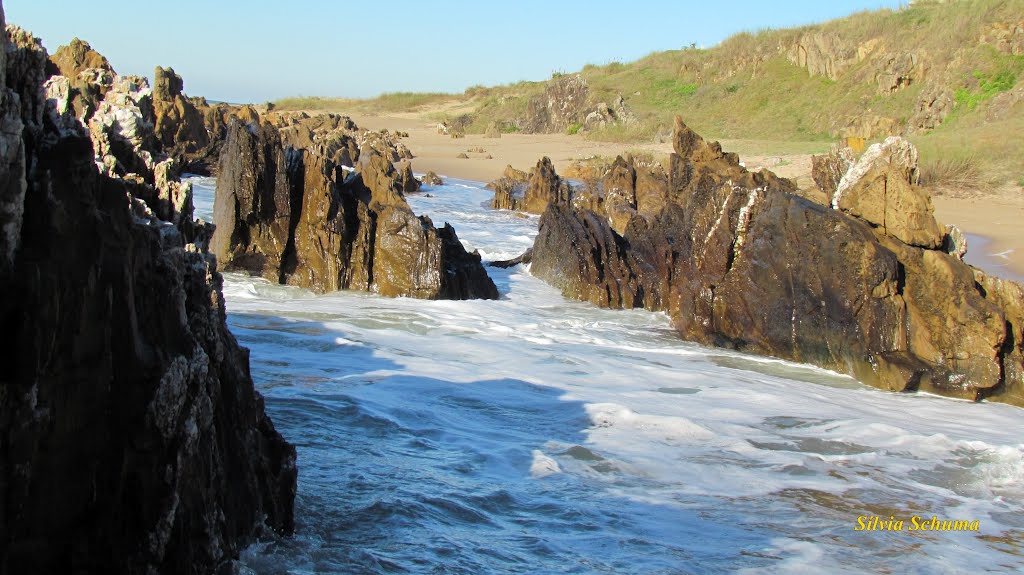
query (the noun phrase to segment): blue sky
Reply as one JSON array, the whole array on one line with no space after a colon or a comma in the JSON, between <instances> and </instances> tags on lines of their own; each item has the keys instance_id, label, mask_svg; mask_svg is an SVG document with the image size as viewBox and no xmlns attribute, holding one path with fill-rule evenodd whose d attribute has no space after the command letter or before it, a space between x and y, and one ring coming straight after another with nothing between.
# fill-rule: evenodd
<instances>
[{"instance_id":1,"label":"blue sky","mask_svg":"<svg viewBox=\"0 0 1024 575\"><path fill-rule=\"evenodd\" d=\"M634 60L651 52L690 45L712 46L733 33L819 22L866 9L895 8L906 2L895 0L836 0L681 2L633 0L572 2L555 0L507 2L471 1L362 1L290 0L234 2L212 0L180 0L173 2L83 0L8 0L4 7L8 21L33 31L51 53L77 35L109 58L117 72L151 76L155 65L171 66L184 77L186 93L218 100L259 102L290 95L366 97L389 91L434 91L459 92L474 84L490 85L547 78L555 71L578 71L584 64Z\"/></svg>"}]
</instances>

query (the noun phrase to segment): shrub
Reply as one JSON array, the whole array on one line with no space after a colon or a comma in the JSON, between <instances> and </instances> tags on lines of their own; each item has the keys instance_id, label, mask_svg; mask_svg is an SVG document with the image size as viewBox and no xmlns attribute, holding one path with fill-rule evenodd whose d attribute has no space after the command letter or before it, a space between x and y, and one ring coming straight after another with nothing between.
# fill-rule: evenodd
<instances>
[{"instance_id":1,"label":"shrub","mask_svg":"<svg viewBox=\"0 0 1024 575\"><path fill-rule=\"evenodd\" d=\"M576 135L582 129L582 125L578 123L573 123L568 126L567 131L567 135Z\"/></svg>"},{"instance_id":2,"label":"shrub","mask_svg":"<svg viewBox=\"0 0 1024 575\"><path fill-rule=\"evenodd\" d=\"M985 183L981 168L976 157L972 156L964 156L955 158L945 157L921 163L919 176L921 185L934 188L958 190L979 190Z\"/></svg>"}]
</instances>

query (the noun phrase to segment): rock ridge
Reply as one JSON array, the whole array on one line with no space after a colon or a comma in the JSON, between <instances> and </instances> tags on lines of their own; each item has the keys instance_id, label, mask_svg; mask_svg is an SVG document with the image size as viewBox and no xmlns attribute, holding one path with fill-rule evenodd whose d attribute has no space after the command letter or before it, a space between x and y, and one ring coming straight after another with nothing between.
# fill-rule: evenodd
<instances>
[{"instance_id":1,"label":"rock ridge","mask_svg":"<svg viewBox=\"0 0 1024 575\"><path fill-rule=\"evenodd\" d=\"M419 188L408 163L394 165L393 158L365 139L353 168L337 163L337 157L322 143L299 149L288 144L286 133L270 124L231 122L221 157L214 216L218 229L213 238L213 250L225 269L245 271L283 284L296 285L322 292L349 288L386 295L435 299L496 299L497 290L485 271L478 253L467 253L450 224L437 229L428 217L415 217L404 196Z\"/></svg>"},{"instance_id":2,"label":"rock ridge","mask_svg":"<svg viewBox=\"0 0 1024 575\"><path fill-rule=\"evenodd\" d=\"M154 148L152 125L140 120L147 101L143 84L129 77L117 82L107 62L82 43L73 45L73 55L57 62L102 78L105 91L73 93L70 79L56 75L39 40L17 27L4 25L0 5L0 27L5 30L0 58L0 275L0 314L10 343L3 349L4 374L0 380L0 486L4 503L0 508L0 571L7 573L95 572L132 573L208 573L232 559L257 536L292 531L296 473L294 448L275 430L249 374L248 351L240 347L226 326L220 275L207 247L211 226L192 219L191 195Z\"/></svg>"},{"instance_id":3,"label":"rock ridge","mask_svg":"<svg viewBox=\"0 0 1024 575\"><path fill-rule=\"evenodd\" d=\"M942 228L935 220L927 194L915 185L917 150L898 137L872 147L846 170L828 207L797 196L793 184L767 171L750 173L715 143L704 141L677 118L668 179L659 189L665 199L660 210L621 217L608 208L609 183L621 190L619 208L631 205L630 185L646 170L618 159L604 179L603 199L580 201L585 191L547 205L532 252L531 273L560 288L565 295L613 308L641 307L668 312L679 334L687 340L809 363L847 373L868 384L895 391L918 390L973 400L987 399L1024 406L1020 284L991 278L961 261L965 247L957 230Z\"/></svg>"}]
</instances>

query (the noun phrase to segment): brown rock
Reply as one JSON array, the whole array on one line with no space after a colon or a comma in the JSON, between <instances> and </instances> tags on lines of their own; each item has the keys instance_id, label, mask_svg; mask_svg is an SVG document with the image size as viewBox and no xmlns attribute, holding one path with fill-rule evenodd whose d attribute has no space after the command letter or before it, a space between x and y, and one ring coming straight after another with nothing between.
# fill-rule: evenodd
<instances>
[{"instance_id":1,"label":"brown rock","mask_svg":"<svg viewBox=\"0 0 1024 575\"><path fill-rule=\"evenodd\" d=\"M852 64L856 61L857 55L854 47L846 43L834 32L816 30L805 34L791 47L787 55L790 61L799 67L805 68L811 76L822 76L835 81Z\"/></svg>"},{"instance_id":2,"label":"brown rock","mask_svg":"<svg viewBox=\"0 0 1024 575\"><path fill-rule=\"evenodd\" d=\"M444 185L444 180L437 174L431 170L422 176L421 181L422 185L431 186L439 186Z\"/></svg>"},{"instance_id":3,"label":"brown rock","mask_svg":"<svg viewBox=\"0 0 1024 575\"><path fill-rule=\"evenodd\" d=\"M837 187L832 202L834 207L862 219L879 228L880 233L892 236L910 245L928 248L938 248L943 244L944 231L935 220L930 198L927 193L915 186L917 175L917 150L902 138L891 137L882 144L874 144L847 173Z\"/></svg>"},{"instance_id":4,"label":"brown rock","mask_svg":"<svg viewBox=\"0 0 1024 575\"><path fill-rule=\"evenodd\" d=\"M183 96L182 91L184 84L182 78L170 68L157 67L154 72L153 107L155 118L154 132L162 147L173 155L195 154L210 144L210 140L205 123L204 115L190 100Z\"/></svg>"},{"instance_id":5,"label":"brown rock","mask_svg":"<svg viewBox=\"0 0 1024 575\"><path fill-rule=\"evenodd\" d=\"M631 160L627 161L619 155L609 169L602 180L603 202L603 207L610 220L612 228L619 234L624 234L627 225L637 212L636 184L637 172Z\"/></svg>"},{"instance_id":6,"label":"brown rock","mask_svg":"<svg viewBox=\"0 0 1024 575\"><path fill-rule=\"evenodd\" d=\"M562 133L572 124L582 125L588 109L589 88L585 79L579 75L567 75L552 80L547 84L543 93L529 99L523 129L524 133Z\"/></svg>"},{"instance_id":7,"label":"brown rock","mask_svg":"<svg viewBox=\"0 0 1024 575\"><path fill-rule=\"evenodd\" d=\"M49 59L51 63L51 74L59 74L73 80L77 78L81 72L87 69L103 69L116 76L116 73L107 59L93 49L89 43L74 37L68 45L60 47Z\"/></svg>"},{"instance_id":8,"label":"brown rock","mask_svg":"<svg viewBox=\"0 0 1024 575\"><path fill-rule=\"evenodd\" d=\"M542 214L549 204L555 203L564 204L568 202L570 193L568 183L562 180L555 171L550 158L544 156L531 171L529 176L522 206L523 210L532 213Z\"/></svg>"},{"instance_id":9,"label":"brown rock","mask_svg":"<svg viewBox=\"0 0 1024 575\"><path fill-rule=\"evenodd\" d=\"M828 198L832 198L842 178L854 163L856 159L852 150L846 146L833 145L828 154L812 156L812 179L818 187Z\"/></svg>"},{"instance_id":10,"label":"brown rock","mask_svg":"<svg viewBox=\"0 0 1024 575\"><path fill-rule=\"evenodd\" d=\"M360 157L356 175L349 178L321 149L285 150L278 130L270 125L232 123L222 154L215 205L217 229L212 241L213 249L226 269L241 269L276 281L317 290L358 289L387 295L437 299L497 298L497 290L481 264L479 254L467 254L450 225L438 230L428 218L414 216L404 198L410 182L416 182L407 163L399 170L383 155L371 152Z\"/></svg>"},{"instance_id":11,"label":"brown rock","mask_svg":"<svg viewBox=\"0 0 1024 575\"><path fill-rule=\"evenodd\" d=\"M988 276L979 270L973 269L975 280L980 293L988 300L995 304L1004 315L1007 327L1006 334L999 352L1002 363L1003 375L1001 383L984 390L982 396L997 401L1024 406L1024 386L1018 384L1024 380L1024 287L1020 283Z\"/></svg>"},{"instance_id":12,"label":"brown rock","mask_svg":"<svg viewBox=\"0 0 1024 575\"><path fill-rule=\"evenodd\" d=\"M646 219L650 220L663 209L667 201L668 177L660 164L656 164L651 167L638 168L636 180L636 206L638 213Z\"/></svg>"},{"instance_id":13,"label":"brown rock","mask_svg":"<svg viewBox=\"0 0 1024 575\"><path fill-rule=\"evenodd\" d=\"M487 185L494 190L494 197L491 204L492 209L516 210L517 211L522 209L525 193L525 185L510 178L505 176Z\"/></svg>"},{"instance_id":14,"label":"brown rock","mask_svg":"<svg viewBox=\"0 0 1024 575\"><path fill-rule=\"evenodd\" d=\"M842 210L816 204L791 193L793 186L769 173L749 174L718 149L691 134L678 134L664 208L651 218L632 217L622 234L616 232L606 216L580 206L589 203L577 195L566 205L552 202L543 215L532 255L531 273L560 288L564 294L610 307L641 307L669 312L680 334L686 339L810 363L852 374L860 380L890 391L925 390L949 396L1024 404L1024 358L1018 343L1024 339L1024 288L1012 282L993 281L945 251L912 246L892 234L908 231L893 222L883 228ZM916 152L891 142L874 150L839 192L875 183L879 176L894 194L911 194ZM924 208L903 198L891 198L879 208L863 196L859 213L889 222L899 214Z\"/></svg>"},{"instance_id":15,"label":"brown rock","mask_svg":"<svg viewBox=\"0 0 1024 575\"><path fill-rule=\"evenodd\" d=\"M529 173L522 170L515 169L511 165L507 165L503 173L503 177L508 178L516 182L524 183L528 181L529 177Z\"/></svg>"},{"instance_id":16,"label":"brown rock","mask_svg":"<svg viewBox=\"0 0 1024 575\"><path fill-rule=\"evenodd\" d=\"M924 91L917 103L915 112L908 122L909 128L916 131L930 130L939 127L952 111L954 106L953 94L945 87L933 87Z\"/></svg>"}]
</instances>

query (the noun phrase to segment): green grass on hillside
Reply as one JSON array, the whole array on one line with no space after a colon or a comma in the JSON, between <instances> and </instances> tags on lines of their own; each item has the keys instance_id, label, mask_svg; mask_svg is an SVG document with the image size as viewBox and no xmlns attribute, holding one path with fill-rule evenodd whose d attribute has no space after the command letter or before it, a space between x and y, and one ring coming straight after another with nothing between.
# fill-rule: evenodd
<instances>
[{"instance_id":1,"label":"green grass on hillside","mask_svg":"<svg viewBox=\"0 0 1024 575\"><path fill-rule=\"evenodd\" d=\"M353 99L299 96L280 99L274 102L275 108L279 110L306 110L348 112L356 111L367 112L398 112L415 111L420 108L433 105L453 99L455 95L443 93L429 93L396 92L383 94L373 99Z\"/></svg>"}]
</instances>

